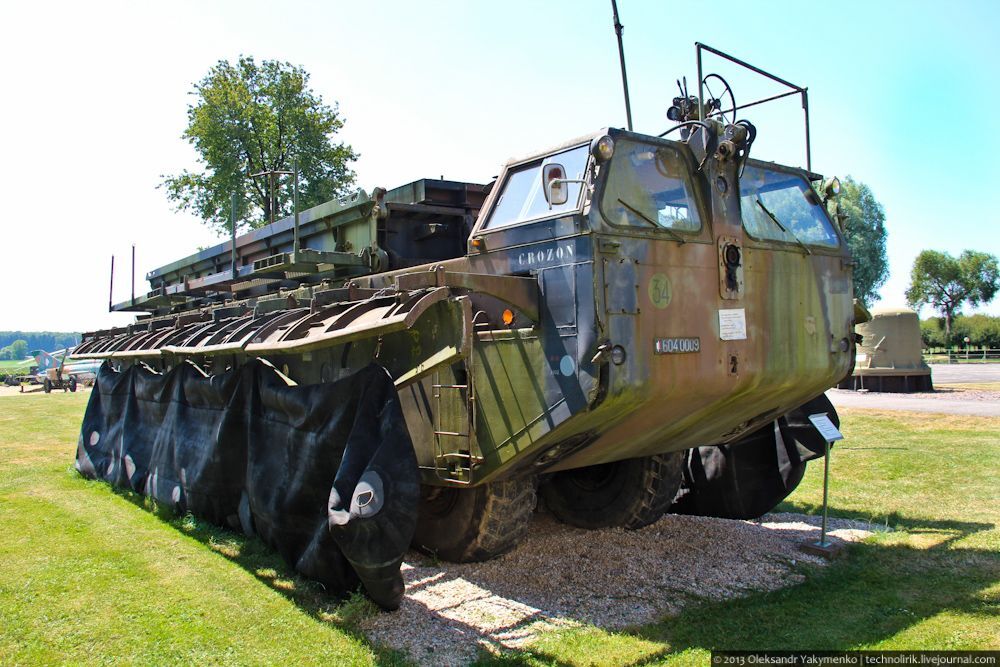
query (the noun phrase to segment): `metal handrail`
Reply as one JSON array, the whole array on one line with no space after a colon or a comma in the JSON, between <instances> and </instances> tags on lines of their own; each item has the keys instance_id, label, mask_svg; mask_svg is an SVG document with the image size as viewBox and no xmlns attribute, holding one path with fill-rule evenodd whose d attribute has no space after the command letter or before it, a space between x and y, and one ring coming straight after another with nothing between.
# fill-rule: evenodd
<instances>
[{"instance_id":1,"label":"metal handrail","mask_svg":"<svg viewBox=\"0 0 1000 667\"><path fill-rule=\"evenodd\" d=\"M700 42L695 42L697 66L699 109L704 109L704 96L703 83L704 79L702 63L702 50L706 51L774 81L791 89L791 92L759 100L742 105L734 105L733 112L738 109L745 108L798 93L801 97L804 114L807 171L812 172L811 165L811 152L810 129L807 88L799 86L735 57Z\"/></svg>"}]
</instances>

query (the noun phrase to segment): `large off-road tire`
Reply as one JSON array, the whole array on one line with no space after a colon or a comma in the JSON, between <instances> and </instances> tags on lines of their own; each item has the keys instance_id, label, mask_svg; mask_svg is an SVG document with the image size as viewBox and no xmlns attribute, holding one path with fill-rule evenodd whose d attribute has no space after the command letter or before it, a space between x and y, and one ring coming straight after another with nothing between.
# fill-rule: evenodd
<instances>
[{"instance_id":1,"label":"large off-road tire","mask_svg":"<svg viewBox=\"0 0 1000 667\"><path fill-rule=\"evenodd\" d=\"M657 521L668 509L681 483L684 452L674 452L557 472L542 485L540 493L548 509L561 521L582 528L593 529L618 526L630 529L637 529Z\"/></svg>"},{"instance_id":2,"label":"large off-road tire","mask_svg":"<svg viewBox=\"0 0 1000 667\"><path fill-rule=\"evenodd\" d=\"M43 389L44 393L49 394L52 390L52 381L48 378L43 378Z\"/></svg>"},{"instance_id":3,"label":"large off-road tire","mask_svg":"<svg viewBox=\"0 0 1000 667\"><path fill-rule=\"evenodd\" d=\"M77 381L76 377L70 377L68 384L69 392L77 392Z\"/></svg>"},{"instance_id":4,"label":"large off-road tire","mask_svg":"<svg viewBox=\"0 0 1000 667\"><path fill-rule=\"evenodd\" d=\"M435 487L423 486L416 530L412 544L420 550L447 561L458 562L484 561L512 550L525 535L536 501L536 491L534 478L502 480L470 488Z\"/></svg>"}]
</instances>

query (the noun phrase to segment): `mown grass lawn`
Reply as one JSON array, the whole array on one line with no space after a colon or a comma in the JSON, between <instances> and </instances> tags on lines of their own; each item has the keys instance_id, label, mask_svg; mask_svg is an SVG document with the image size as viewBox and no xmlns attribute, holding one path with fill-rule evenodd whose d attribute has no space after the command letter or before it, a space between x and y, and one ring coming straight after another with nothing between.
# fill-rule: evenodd
<instances>
[{"instance_id":1,"label":"mown grass lawn","mask_svg":"<svg viewBox=\"0 0 1000 667\"><path fill-rule=\"evenodd\" d=\"M138 497L114 492L104 484L82 480L71 468L78 426L88 393L0 397L0 664L96 663L341 664L405 663L400 655L371 645L354 628L357 617L375 612L362 597L339 603L326 597L318 586L301 580L258 542L192 520L158 515ZM895 530L854 546L830 567L807 571L806 582L785 590L688 608L682 615L616 634L592 628L545 636L528 651L481 657L483 664L602 665L639 664L706 664L711 648L870 648L874 649L993 648L1000 646L1000 499L1000 419L853 413L843 415L846 440L833 456L832 514L889 526ZM813 466L799 489L780 510L818 512L822 466Z\"/></svg>"},{"instance_id":2,"label":"mown grass lawn","mask_svg":"<svg viewBox=\"0 0 1000 667\"><path fill-rule=\"evenodd\" d=\"M292 575L280 560L255 541L184 518L162 517L146 508L139 497L113 492L106 484L83 480L71 469L77 431L89 391L75 394L32 395L0 397L0 664L100 663L105 664L360 664L399 662L391 652L376 650L353 629L353 616L373 612L373 605L360 598L340 604L324 596L319 587Z\"/></svg>"},{"instance_id":3,"label":"mown grass lawn","mask_svg":"<svg viewBox=\"0 0 1000 667\"><path fill-rule=\"evenodd\" d=\"M0 360L0 373L12 373L22 371L26 371L33 362L32 360Z\"/></svg>"}]
</instances>

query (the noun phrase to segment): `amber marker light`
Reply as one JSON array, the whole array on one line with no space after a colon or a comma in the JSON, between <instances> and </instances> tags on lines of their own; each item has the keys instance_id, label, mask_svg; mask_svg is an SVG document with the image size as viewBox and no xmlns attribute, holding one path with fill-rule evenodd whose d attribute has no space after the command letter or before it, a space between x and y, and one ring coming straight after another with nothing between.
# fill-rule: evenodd
<instances>
[{"instance_id":1,"label":"amber marker light","mask_svg":"<svg viewBox=\"0 0 1000 667\"><path fill-rule=\"evenodd\" d=\"M509 326L513 323L514 317L514 313L509 309L505 309L502 314L502 320L505 325Z\"/></svg>"}]
</instances>

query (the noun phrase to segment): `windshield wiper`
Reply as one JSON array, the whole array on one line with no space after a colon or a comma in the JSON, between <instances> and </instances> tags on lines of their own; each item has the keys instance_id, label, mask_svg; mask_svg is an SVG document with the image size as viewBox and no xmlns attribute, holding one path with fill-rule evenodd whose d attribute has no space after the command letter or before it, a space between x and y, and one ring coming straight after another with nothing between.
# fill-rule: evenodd
<instances>
[{"instance_id":1,"label":"windshield wiper","mask_svg":"<svg viewBox=\"0 0 1000 667\"><path fill-rule=\"evenodd\" d=\"M805 252L807 254L811 255L812 251L789 229L784 226L770 210L769 212L758 196L755 200L757 204L778 227L782 231L792 237L795 241Z\"/></svg>"},{"instance_id":2,"label":"windshield wiper","mask_svg":"<svg viewBox=\"0 0 1000 667\"><path fill-rule=\"evenodd\" d=\"M669 234L672 239L682 245L687 242L678 234L669 228L661 226L644 213L632 206L620 198L617 201L623 206L635 215L639 217L646 222L657 229L661 229Z\"/></svg>"}]
</instances>

